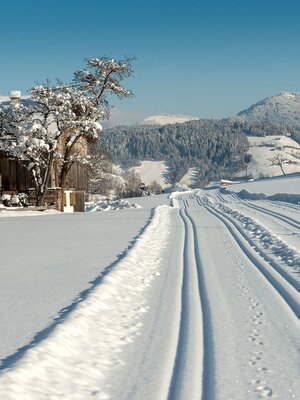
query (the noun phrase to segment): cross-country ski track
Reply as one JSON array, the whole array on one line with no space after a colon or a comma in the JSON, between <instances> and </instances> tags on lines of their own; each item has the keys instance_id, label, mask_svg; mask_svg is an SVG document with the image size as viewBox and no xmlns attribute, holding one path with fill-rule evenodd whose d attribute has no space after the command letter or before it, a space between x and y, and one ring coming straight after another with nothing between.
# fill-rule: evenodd
<instances>
[{"instance_id":1,"label":"cross-country ski track","mask_svg":"<svg viewBox=\"0 0 300 400\"><path fill-rule=\"evenodd\" d=\"M120 400L251 400L268 398L282 400L300 399L300 294L300 242L300 214L284 203L273 202L274 207L265 202L244 201L231 194L226 195L213 190L177 194L172 198L173 207L165 206L157 207L149 224L136 239L129 250L82 302L43 340L29 349L16 363L0 371L0 399L9 400L103 399ZM285 232L286 236L278 236L278 229Z\"/></svg>"}]
</instances>

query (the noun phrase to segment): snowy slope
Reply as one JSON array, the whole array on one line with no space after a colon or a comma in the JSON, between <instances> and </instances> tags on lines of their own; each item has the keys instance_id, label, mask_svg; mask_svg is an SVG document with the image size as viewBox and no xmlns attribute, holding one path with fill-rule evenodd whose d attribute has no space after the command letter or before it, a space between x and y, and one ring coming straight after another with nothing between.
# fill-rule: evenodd
<instances>
[{"instance_id":1,"label":"snowy slope","mask_svg":"<svg viewBox=\"0 0 300 400\"><path fill-rule=\"evenodd\" d=\"M197 178L197 172L196 168L189 168L189 169L185 175L182 178L179 183L182 184L186 185L190 187L194 183L196 178Z\"/></svg>"},{"instance_id":2,"label":"snowy slope","mask_svg":"<svg viewBox=\"0 0 300 400\"><path fill-rule=\"evenodd\" d=\"M263 193L267 195L273 195L279 193L285 193L290 195L295 194L300 195L300 173L296 173L290 175L273 177L273 178L255 180L251 182L247 182L233 185L228 188L229 191L239 192L242 190L246 190L252 193Z\"/></svg>"},{"instance_id":3,"label":"snowy slope","mask_svg":"<svg viewBox=\"0 0 300 400\"><path fill-rule=\"evenodd\" d=\"M256 122L255 121L265 122L281 126L300 127L300 93L283 91L275 96L267 98L238 113L238 118L241 120Z\"/></svg>"},{"instance_id":4,"label":"snowy slope","mask_svg":"<svg viewBox=\"0 0 300 400\"><path fill-rule=\"evenodd\" d=\"M153 115L155 116L150 116L146 118L139 123L139 125L162 125L179 123L183 123L192 120L198 120L199 118L191 116L183 115Z\"/></svg>"},{"instance_id":5,"label":"snowy slope","mask_svg":"<svg viewBox=\"0 0 300 400\"><path fill-rule=\"evenodd\" d=\"M166 170L166 166L164 162L162 161L142 161L140 166L138 166L133 168L135 172L136 172L140 175L142 182L148 185L152 182L155 181L160 184L160 185L163 189L169 186L165 181L163 174Z\"/></svg>"},{"instance_id":6,"label":"snowy slope","mask_svg":"<svg viewBox=\"0 0 300 400\"><path fill-rule=\"evenodd\" d=\"M270 159L279 154L283 156L290 161L290 164L284 164L283 167L285 173L291 173L300 171L300 145L289 137L285 136L252 137L248 135L248 139L250 146L248 153L252 156L252 161L248 164L247 171L247 175L256 179L261 175L270 177L282 174L280 167L272 165ZM236 175L238 176L245 176L246 170L243 170Z\"/></svg>"}]
</instances>

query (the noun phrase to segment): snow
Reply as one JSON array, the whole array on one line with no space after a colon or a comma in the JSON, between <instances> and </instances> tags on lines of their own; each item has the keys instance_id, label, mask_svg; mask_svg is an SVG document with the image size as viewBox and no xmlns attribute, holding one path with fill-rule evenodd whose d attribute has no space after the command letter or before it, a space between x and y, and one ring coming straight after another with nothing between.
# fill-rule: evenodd
<instances>
[{"instance_id":1,"label":"snow","mask_svg":"<svg viewBox=\"0 0 300 400\"><path fill-rule=\"evenodd\" d=\"M6 371L0 378L0 397L8 400L18 398L21 392L23 399L38 400L51 397L56 397L85 399L93 396L99 399L111 399L111 392L115 390L121 392L120 388L111 388L110 379L117 369L125 366L123 349L131 344L140 333L149 307L146 301L146 297L153 280L160 275L159 271L162 263L161 257L161 250L167 244L170 208L166 206L157 209L152 223L146 230L140 240L127 257L122 260L108 275L103 278L101 285L96 288L85 301L80 304L62 325L58 325L54 331L47 339L28 351L26 355L15 369ZM82 379L83 370L86 378ZM157 229L163 225L165 229Z\"/></svg>"},{"instance_id":2,"label":"snow","mask_svg":"<svg viewBox=\"0 0 300 400\"><path fill-rule=\"evenodd\" d=\"M19 208L21 207L15 208L16 207L2 208L0 204L0 218L5 217L19 217L46 216L58 214L61 214L60 211L49 209L50 210L40 211L35 211L30 209L30 207L26 208Z\"/></svg>"},{"instance_id":3,"label":"snow","mask_svg":"<svg viewBox=\"0 0 300 400\"><path fill-rule=\"evenodd\" d=\"M21 96L21 92L18 90L11 90L9 93L9 97L12 98L20 98Z\"/></svg>"},{"instance_id":4,"label":"snow","mask_svg":"<svg viewBox=\"0 0 300 400\"><path fill-rule=\"evenodd\" d=\"M182 184L187 185L185 186L193 185L197 177L197 169L195 168L189 168L188 172L182 177L179 183Z\"/></svg>"},{"instance_id":5,"label":"snow","mask_svg":"<svg viewBox=\"0 0 300 400\"><path fill-rule=\"evenodd\" d=\"M142 207L137 204L133 203L127 200L119 199L121 200L111 201L106 201L90 202L86 202L85 205L85 211L90 212L100 211L121 210L133 208L140 208Z\"/></svg>"},{"instance_id":6,"label":"snow","mask_svg":"<svg viewBox=\"0 0 300 400\"><path fill-rule=\"evenodd\" d=\"M183 115L155 115L153 116L149 116L139 123L139 125L164 125L169 124L182 123L187 122L193 120L198 120L199 118L191 116Z\"/></svg>"},{"instance_id":7,"label":"snow","mask_svg":"<svg viewBox=\"0 0 300 400\"><path fill-rule=\"evenodd\" d=\"M247 175L257 179L262 175L266 177L270 177L282 174L280 167L272 165L270 159L274 157L276 153L282 155L288 160L290 160L291 164L284 164L283 167L285 173L291 173L299 171L300 167L300 145L288 136L277 136L255 137L248 136L247 138L250 144L250 148L248 152L252 157L251 162L247 165ZM243 170L236 175L238 176L245 176L246 170Z\"/></svg>"},{"instance_id":8,"label":"snow","mask_svg":"<svg viewBox=\"0 0 300 400\"><path fill-rule=\"evenodd\" d=\"M246 110L240 112L237 117L233 118L239 120L253 122L266 121L269 123L274 124L283 128L283 130L289 127L299 127L300 109L300 93L283 91L275 96L269 97L253 105Z\"/></svg>"},{"instance_id":9,"label":"snow","mask_svg":"<svg viewBox=\"0 0 300 400\"><path fill-rule=\"evenodd\" d=\"M279 201L244 199L238 196L236 187L243 186L250 192L250 186L260 184L261 192L277 192L278 181L291 191L286 193L295 196L300 174L288 176L234 185L227 190L214 188L180 192L134 199L129 202L140 204L142 208L93 213L48 215L41 218L14 218L1 220L0 238L2 262L0 285L2 300L0 304L0 319L5 329L0 330L0 352L2 359L0 379L0 397L6 400L80 399L161 400L193 400L206 399L255 400L265 398L292 400L300 398L299 377L300 317L300 206ZM171 202L177 207L162 205Z\"/></svg>"},{"instance_id":10,"label":"snow","mask_svg":"<svg viewBox=\"0 0 300 400\"><path fill-rule=\"evenodd\" d=\"M142 182L148 185L155 180L163 189L169 186L165 181L163 174L166 170L166 166L164 161L142 161L140 166L134 167L134 171L140 175Z\"/></svg>"},{"instance_id":11,"label":"snow","mask_svg":"<svg viewBox=\"0 0 300 400\"><path fill-rule=\"evenodd\" d=\"M300 174L298 173L288 175L284 176L271 177L273 178L255 180L250 182L240 183L235 185L231 185L227 190L237 193L243 190L253 193L263 193L266 195L274 195L279 193L293 195L293 194L300 195Z\"/></svg>"}]
</instances>

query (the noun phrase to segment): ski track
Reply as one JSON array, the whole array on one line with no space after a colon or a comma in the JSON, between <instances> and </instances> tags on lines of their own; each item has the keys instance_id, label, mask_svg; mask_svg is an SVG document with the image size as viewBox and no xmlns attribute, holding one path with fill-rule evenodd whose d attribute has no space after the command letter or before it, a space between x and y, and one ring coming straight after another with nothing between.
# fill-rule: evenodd
<instances>
[{"instance_id":1,"label":"ski track","mask_svg":"<svg viewBox=\"0 0 300 400\"><path fill-rule=\"evenodd\" d=\"M198 285L199 279L196 259L195 258L195 241L191 224L184 209L180 211L180 216L183 222L184 226L183 271L181 307L180 327L175 362L169 390L168 400L174 400L188 398L192 400L198 399L202 391L201 386L203 363L203 336L203 322L199 289ZM188 202L184 199L184 207L188 207Z\"/></svg>"},{"instance_id":2,"label":"ski track","mask_svg":"<svg viewBox=\"0 0 300 400\"><path fill-rule=\"evenodd\" d=\"M198 199L199 204L206 206L233 224L239 232L253 248L279 272L284 276L287 281L291 284L299 291L300 287L300 254L296 249L290 246L277 235L267 229L261 224L255 220L232 208L218 203L214 204L205 195L201 201Z\"/></svg>"},{"instance_id":3,"label":"ski track","mask_svg":"<svg viewBox=\"0 0 300 400\"><path fill-rule=\"evenodd\" d=\"M259 206L255 204L248 202L244 202L244 204L248 207L267 214L282 221L291 226L300 230L300 221L285 215L281 213L279 213L275 211L271 211L270 209L266 209L265 207Z\"/></svg>"},{"instance_id":4,"label":"ski track","mask_svg":"<svg viewBox=\"0 0 300 400\"><path fill-rule=\"evenodd\" d=\"M189 201L179 196L177 200L182 201L183 206L179 213L184 226L183 268L182 299L180 328L175 362L169 391L168 400L198 399L202 398L208 400L214 398L213 369L212 347L213 349L210 315L210 311L205 283L204 273L199 251L197 230L193 219L188 211L190 206ZM193 195L189 195L189 199L193 199Z\"/></svg>"},{"instance_id":5,"label":"ski track","mask_svg":"<svg viewBox=\"0 0 300 400\"><path fill-rule=\"evenodd\" d=\"M253 326L246 340L246 342L253 346L253 350L249 355L247 366L257 374L249 381L249 385L252 389L245 398L267 398L271 397L289 399L299 398L300 395L296 388L285 388L286 393L285 397L278 397L272 385L272 383L267 380L268 372L273 366L266 365L264 349L268 338L264 337L263 333L265 322L268 317L261 306L261 302L256 296L254 290L249 285L245 278L243 270L245 262L243 258L255 268L258 272L262 274L262 281L264 278L269 292L276 299L276 303L283 309L285 314L293 321L292 323L295 327L295 332L299 332L300 300L298 291L285 279L284 274L282 275L275 270L264 260L259 255L248 243L249 239L235 222L233 219L216 209L214 204L202 200L201 196L196 198L199 206L203 207L212 215L222 222L226 228L224 235L225 239L230 247L233 240L242 251L244 257L242 258L234 251L233 256L238 262L241 272L237 274L237 280L235 284L242 292L242 296L249 302L249 311L254 312L248 322ZM299 339L294 350L299 352ZM232 239L228 239L228 233L230 233ZM298 370L300 369L298 361ZM216 357L218 360L218 353Z\"/></svg>"},{"instance_id":6,"label":"ski track","mask_svg":"<svg viewBox=\"0 0 300 400\"><path fill-rule=\"evenodd\" d=\"M167 206L158 207L151 222L126 255L91 293L46 339L31 349L14 365L0 374L0 400L86 400L90 399L105 400L255 400L269 398L284 400L300 399L300 392L297 386L300 369L298 356L300 352L299 333L300 300L299 295L300 282L295 265L298 255L296 251L278 259L276 252L259 245L264 234L271 242L272 232L230 207L237 199L235 195L227 195L215 190L172 195L173 210ZM246 206L260 213L265 213L290 226L296 225L295 219L245 201ZM255 228L256 238L248 230L248 225ZM289 266L288 259L294 260Z\"/></svg>"},{"instance_id":7,"label":"ski track","mask_svg":"<svg viewBox=\"0 0 300 400\"><path fill-rule=\"evenodd\" d=\"M300 299L299 290L300 286L299 281L295 279L287 273L265 253L261 249L257 249L255 244L251 239L237 223L233 218L231 218L226 214L210 206L205 203L201 203L201 200L197 199L200 205L204 206L207 210L221 220L235 239L245 254L265 277L274 288L287 303L298 318L300 317ZM261 253L264 256L265 260L259 258Z\"/></svg>"},{"instance_id":8,"label":"ski track","mask_svg":"<svg viewBox=\"0 0 300 400\"><path fill-rule=\"evenodd\" d=\"M300 248L300 226L295 225L289 221L271 214L265 212L264 210L256 208L255 205L249 204L249 202L233 202L235 203L230 203L230 207L237 211L242 213L251 218L257 221L267 228L271 232L275 233L279 238L283 237L285 242L292 248L296 249Z\"/></svg>"}]
</instances>

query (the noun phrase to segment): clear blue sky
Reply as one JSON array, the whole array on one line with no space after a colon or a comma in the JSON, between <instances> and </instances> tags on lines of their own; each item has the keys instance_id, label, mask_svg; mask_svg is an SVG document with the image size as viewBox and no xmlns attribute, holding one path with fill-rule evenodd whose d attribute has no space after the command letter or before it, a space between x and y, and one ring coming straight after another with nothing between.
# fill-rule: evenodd
<instances>
[{"instance_id":1,"label":"clear blue sky","mask_svg":"<svg viewBox=\"0 0 300 400\"><path fill-rule=\"evenodd\" d=\"M73 71L83 66L84 58L105 55L118 58L128 55L138 57L134 64L135 76L125 83L136 93L133 99L114 103L118 107L152 114L163 113L176 113L207 117L223 117L235 114L242 109L261 99L275 94L282 90L300 91L300 0L201 0L195 1L159 0L116 0L112 1L92 0L81 1L77 0L15 0L0 2L1 21L0 28L1 37L0 94L5 94L11 89L21 89L23 93L34 83L58 77L67 81L71 79Z\"/></svg>"}]
</instances>

